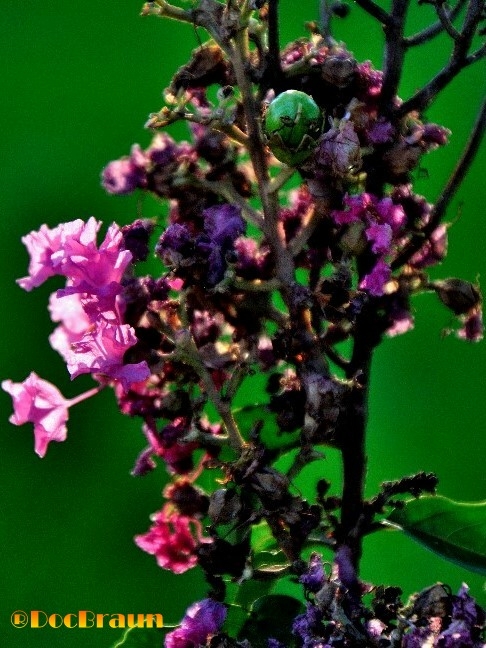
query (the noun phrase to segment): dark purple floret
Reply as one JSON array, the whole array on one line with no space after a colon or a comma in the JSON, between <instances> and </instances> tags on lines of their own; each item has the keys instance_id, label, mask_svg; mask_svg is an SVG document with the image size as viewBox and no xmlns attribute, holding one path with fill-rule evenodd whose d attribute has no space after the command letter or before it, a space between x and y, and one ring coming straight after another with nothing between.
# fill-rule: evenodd
<instances>
[{"instance_id":1,"label":"dark purple floret","mask_svg":"<svg viewBox=\"0 0 486 648\"><path fill-rule=\"evenodd\" d=\"M322 629L321 622L323 617L322 613L318 607L311 603L307 603L307 608L305 613L297 616L294 620L292 627L292 632L300 638L304 644L308 644L317 634L317 637Z\"/></svg>"},{"instance_id":2,"label":"dark purple floret","mask_svg":"<svg viewBox=\"0 0 486 648\"><path fill-rule=\"evenodd\" d=\"M310 558L308 571L299 578L299 582L302 583L307 590L314 593L318 592L324 584L325 575L321 557L318 553L313 553Z\"/></svg>"},{"instance_id":3,"label":"dark purple floret","mask_svg":"<svg viewBox=\"0 0 486 648\"><path fill-rule=\"evenodd\" d=\"M226 607L222 604L211 599L205 599L195 603L188 608L179 628L167 634L165 640L165 648L192 648L205 645L209 636L214 634L219 631L224 622L227 612Z\"/></svg>"},{"instance_id":4,"label":"dark purple floret","mask_svg":"<svg viewBox=\"0 0 486 648\"><path fill-rule=\"evenodd\" d=\"M123 227L122 226L123 242L124 248L128 250L132 253L134 261L144 261L147 259L149 252L149 239L154 227L153 222L147 219L138 219L131 224Z\"/></svg>"},{"instance_id":5,"label":"dark purple floret","mask_svg":"<svg viewBox=\"0 0 486 648\"><path fill-rule=\"evenodd\" d=\"M241 216L241 211L239 207L229 204L214 206L204 210L204 229L212 241L222 247L231 246L238 237L244 234L246 228L245 222Z\"/></svg>"},{"instance_id":6,"label":"dark purple floret","mask_svg":"<svg viewBox=\"0 0 486 648\"><path fill-rule=\"evenodd\" d=\"M284 644L277 640L277 639L271 637L267 639L267 647L270 648L285 648Z\"/></svg>"},{"instance_id":7,"label":"dark purple floret","mask_svg":"<svg viewBox=\"0 0 486 648\"><path fill-rule=\"evenodd\" d=\"M189 230L185 224L174 223L167 228L160 238L155 248L155 252L167 265L176 267L180 265L184 259L188 259L190 257L194 242Z\"/></svg>"},{"instance_id":8,"label":"dark purple floret","mask_svg":"<svg viewBox=\"0 0 486 648\"><path fill-rule=\"evenodd\" d=\"M411 632L407 634L403 637L402 644L403 648L422 648L423 644L428 637L431 633L429 627L415 627Z\"/></svg>"},{"instance_id":9,"label":"dark purple floret","mask_svg":"<svg viewBox=\"0 0 486 648\"><path fill-rule=\"evenodd\" d=\"M204 209L204 231L210 241L205 241L202 236L197 247L208 260L207 280L208 286L214 286L223 279L227 264L226 259L227 253L233 250L235 240L245 232L245 223L241 216L240 209L233 205L225 204Z\"/></svg>"}]
</instances>

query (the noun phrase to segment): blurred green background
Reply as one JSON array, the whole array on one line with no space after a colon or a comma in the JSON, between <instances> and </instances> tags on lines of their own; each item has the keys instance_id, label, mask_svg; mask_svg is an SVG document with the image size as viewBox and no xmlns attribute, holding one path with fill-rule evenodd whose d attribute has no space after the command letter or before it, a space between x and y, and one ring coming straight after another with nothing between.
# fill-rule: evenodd
<instances>
[{"instance_id":1,"label":"blurred green background","mask_svg":"<svg viewBox=\"0 0 486 648\"><path fill-rule=\"evenodd\" d=\"M147 146L151 136L142 127L149 113L162 107L161 93L175 70L199 42L192 27L139 16L140 1L67 3L60 0L20 3L1 1L0 61L3 92L0 107L0 192L1 282L5 317L0 344L0 377L21 381L33 370L56 384L68 398L92 385L86 376L71 384L61 358L50 349L47 338L53 327L45 306L54 283L27 294L15 285L15 279L25 275L28 258L19 237L41 225L94 216L106 222L129 223L140 212L149 216L158 210L153 203L105 195L99 184L99 172L108 161L128 152L134 141ZM110 392L72 409L67 443L51 445L43 461L34 454L31 427L17 428L8 423L12 400L0 393L0 481L0 545L2 549L0 599L0 645L10 648L108 648L121 634L116 629L14 629L9 617L16 609L66 613L85 609L106 613L163 613L167 622L177 622L187 605L205 595L203 580L197 570L177 577L158 568L154 559L137 549L131 538L149 527L149 514L160 508L163 468L140 480L128 475L143 442L138 423L120 416ZM379 482L423 469L439 473L442 494L461 500L486 500L486 409L486 344L470 345L440 333L452 320L431 294L416 299L416 328L408 335L385 342L376 355L373 371L369 437L369 494L375 492ZM484 605L484 579L443 561L394 532L375 535L366 542L363 579L401 585L407 594L441 579L456 590L465 579ZM484 147L447 216L456 223L450 230L450 254L435 276L459 276L471 280L486 276L485 160ZM454 165L473 122L475 109L484 93L484 67L469 68L427 115L454 131L449 146L423 159L428 175L417 181L416 189L433 201ZM359 60L372 59L378 67L382 56L380 27L370 24L356 7L349 18L335 29ZM406 97L447 60L446 41L436 40L419 55L411 56L401 95ZM316 17L316 1L293 2L282 0L282 43L304 34L303 23ZM432 15L431 6L415 7L410 30ZM333 454L324 465L324 476L340 474Z\"/></svg>"}]
</instances>

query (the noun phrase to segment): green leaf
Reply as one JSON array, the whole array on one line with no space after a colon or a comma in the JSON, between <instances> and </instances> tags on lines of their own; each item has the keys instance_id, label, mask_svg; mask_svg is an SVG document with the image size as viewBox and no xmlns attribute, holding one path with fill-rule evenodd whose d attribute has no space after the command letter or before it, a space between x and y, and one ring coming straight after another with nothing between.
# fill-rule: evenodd
<instances>
[{"instance_id":1,"label":"green leaf","mask_svg":"<svg viewBox=\"0 0 486 648\"><path fill-rule=\"evenodd\" d=\"M248 437L256 421L263 421L263 427L260 433L260 439L269 450L277 450L283 448L290 448L298 445L300 434L300 430L293 432L282 432L277 423L275 414L271 412L266 404L256 404L243 407L235 411L234 415L239 427L242 432L244 437Z\"/></svg>"},{"instance_id":2,"label":"green leaf","mask_svg":"<svg viewBox=\"0 0 486 648\"><path fill-rule=\"evenodd\" d=\"M273 535L267 522L263 520L257 524L252 526L251 537L251 548L254 553L277 551L279 547Z\"/></svg>"},{"instance_id":3,"label":"green leaf","mask_svg":"<svg viewBox=\"0 0 486 648\"><path fill-rule=\"evenodd\" d=\"M424 496L406 503L403 509L395 509L385 522L397 526L415 540L445 558L475 572L486 575L486 502L470 503L461 503L439 496Z\"/></svg>"},{"instance_id":4,"label":"green leaf","mask_svg":"<svg viewBox=\"0 0 486 648\"><path fill-rule=\"evenodd\" d=\"M293 643L292 623L296 616L304 611L304 606L302 602L290 596L277 594L273 594L257 599L254 603L249 618L242 628L238 637L239 640L247 639L251 644L253 648L267 648L267 638L272 637L286 645Z\"/></svg>"},{"instance_id":5,"label":"green leaf","mask_svg":"<svg viewBox=\"0 0 486 648\"><path fill-rule=\"evenodd\" d=\"M114 644L113 644L112 648L161 648L164 644L165 634L174 628L167 627L163 628L144 628L134 627L129 629L124 633L123 637Z\"/></svg>"}]
</instances>

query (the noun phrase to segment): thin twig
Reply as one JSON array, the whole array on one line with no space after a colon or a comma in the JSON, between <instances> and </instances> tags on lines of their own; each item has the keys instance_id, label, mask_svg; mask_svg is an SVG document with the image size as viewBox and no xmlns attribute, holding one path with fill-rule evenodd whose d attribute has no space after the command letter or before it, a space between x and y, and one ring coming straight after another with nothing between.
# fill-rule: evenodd
<instances>
[{"instance_id":1,"label":"thin twig","mask_svg":"<svg viewBox=\"0 0 486 648\"><path fill-rule=\"evenodd\" d=\"M282 77L282 70L280 56L279 29L278 16L278 4L279 0L269 0L268 5L268 50L266 64L268 72L273 76L275 80L280 80Z\"/></svg>"},{"instance_id":2,"label":"thin twig","mask_svg":"<svg viewBox=\"0 0 486 648\"><path fill-rule=\"evenodd\" d=\"M444 26L440 20L420 32L404 39L404 47L409 48L415 46L421 45L429 41L444 31ZM460 11L465 5L467 0L458 0L456 4L449 12L445 12L448 19L451 23L456 18Z\"/></svg>"},{"instance_id":3,"label":"thin twig","mask_svg":"<svg viewBox=\"0 0 486 648\"><path fill-rule=\"evenodd\" d=\"M407 263L412 256L422 245L424 240L436 229L443 217L451 201L459 188L479 149L486 130L486 99L484 99L479 111L469 139L464 149L463 153L433 209L429 220L427 224L418 234L413 236L407 245L392 263L392 269L396 269Z\"/></svg>"},{"instance_id":4,"label":"thin twig","mask_svg":"<svg viewBox=\"0 0 486 648\"><path fill-rule=\"evenodd\" d=\"M454 48L449 62L435 77L413 96L393 111L395 117L399 118L414 110L422 111L431 104L440 92L467 66L479 60L477 51L474 56L467 56L484 8L484 2L480 0L470 0L460 37L454 41Z\"/></svg>"},{"instance_id":5,"label":"thin twig","mask_svg":"<svg viewBox=\"0 0 486 648\"><path fill-rule=\"evenodd\" d=\"M383 69L383 83L380 95L380 100L382 112L386 114L390 113L392 109L395 97L398 92L398 88L402 72L405 53L404 40L404 33L405 21L409 3L409 0L393 0L390 19L385 26L385 43Z\"/></svg>"},{"instance_id":6,"label":"thin twig","mask_svg":"<svg viewBox=\"0 0 486 648\"><path fill-rule=\"evenodd\" d=\"M355 0L356 4L357 4L368 13L373 17L378 20L381 24L386 25L390 24L391 16L379 6L372 1L374 0Z\"/></svg>"},{"instance_id":7,"label":"thin twig","mask_svg":"<svg viewBox=\"0 0 486 648\"><path fill-rule=\"evenodd\" d=\"M450 19L449 13L445 9L443 3L439 2L436 7L437 14L442 25L444 29L449 35L453 40L457 40L461 38L461 34L455 27Z\"/></svg>"}]
</instances>

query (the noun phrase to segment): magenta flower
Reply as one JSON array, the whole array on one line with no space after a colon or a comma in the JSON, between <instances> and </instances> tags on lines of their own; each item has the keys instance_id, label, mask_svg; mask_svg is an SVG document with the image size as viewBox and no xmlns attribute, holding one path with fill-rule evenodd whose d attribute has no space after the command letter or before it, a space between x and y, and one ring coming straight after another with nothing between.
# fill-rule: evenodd
<instances>
[{"instance_id":1,"label":"magenta flower","mask_svg":"<svg viewBox=\"0 0 486 648\"><path fill-rule=\"evenodd\" d=\"M150 554L155 556L159 566L176 574L181 574L195 566L197 562L196 549L200 542L212 542L207 538L202 538L200 525L197 520L180 514L167 505L160 511L152 515L151 519L154 523L146 534L135 536L135 542L138 547Z\"/></svg>"},{"instance_id":2,"label":"magenta flower","mask_svg":"<svg viewBox=\"0 0 486 648\"><path fill-rule=\"evenodd\" d=\"M19 426L29 422L34 423L35 451L41 458L45 456L49 442L54 441L60 442L65 440L67 435L66 423L68 419L68 408L73 405L97 393L100 388L95 388L73 399L67 400L54 385L38 377L36 373L32 372L23 383L15 383L10 380L4 380L1 384L2 389L11 395L13 401L14 413L8 420L13 424Z\"/></svg>"},{"instance_id":3,"label":"magenta flower","mask_svg":"<svg viewBox=\"0 0 486 648\"><path fill-rule=\"evenodd\" d=\"M151 375L146 361L134 364L124 364L123 359L124 353L138 341L132 326L107 321L100 318L83 336L78 342L72 342L73 353L67 357L67 367L72 379L83 373L102 373L120 382L126 391L131 384L145 380Z\"/></svg>"},{"instance_id":4,"label":"magenta flower","mask_svg":"<svg viewBox=\"0 0 486 648\"><path fill-rule=\"evenodd\" d=\"M211 599L205 599L195 603L188 608L179 628L167 634L165 640L165 648L192 648L206 645L208 638L218 632L225 621L227 612L226 608L223 604Z\"/></svg>"}]
</instances>

